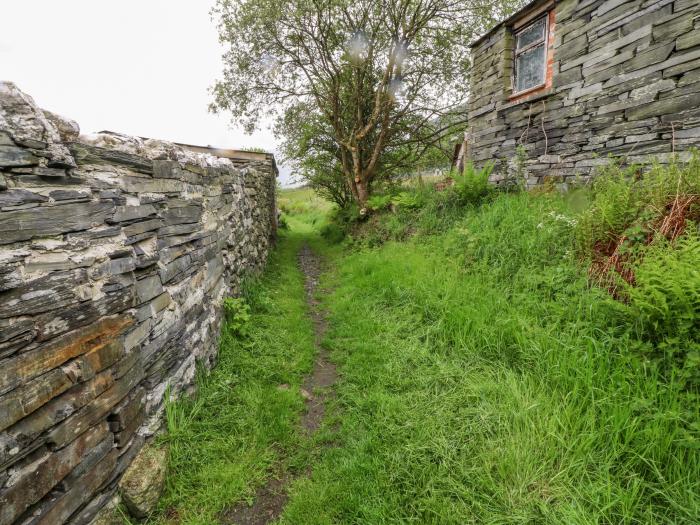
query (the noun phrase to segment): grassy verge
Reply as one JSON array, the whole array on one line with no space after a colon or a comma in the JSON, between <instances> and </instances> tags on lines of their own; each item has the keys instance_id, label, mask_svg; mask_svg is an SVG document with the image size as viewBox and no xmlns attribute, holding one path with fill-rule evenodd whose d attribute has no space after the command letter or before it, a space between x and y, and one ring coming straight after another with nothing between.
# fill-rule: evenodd
<instances>
[{"instance_id":1,"label":"grassy verge","mask_svg":"<svg viewBox=\"0 0 700 525\"><path fill-rule=\"evenodd\" d=\"M336 444L314 465L312 477L296 482L283 524L379 523L696 523L700 520L700 411L696 384L688 384L687 377L651 358L650 346L691 351L695 336L651 341L635 328L639 304L614 300L605 289L590 286L585 265L577 257L576 196L514 194L497 196L486 206L467 208L444 224L443 216L429 217L432 211L408 212L410 225L440 225L431 234L396 242L369 243L370 248L328 251L338 270L327 277L334 291L326 300L331 323L326 343L341 368L337 410L342 414ZM673 291L677 283L673 276L662 276L656 287ZM697 270L685 289L697 295ZM394 214L390 234L406 223ZM698 311L691 294L684 316ZM653 311L655 297L644 297ZM676 253L668 245L663 253Z\"/></svg>"},{"instance_id":2,"label":"grassy verge","mask_svg":"<svg viewBox=\"0 0 700 525\"><path fill-rule=\"evenodd\" d=\"M311 368L313 360L313 332L304 299L303 278L296 265L296 254L305 237L303 233L285 232L261 280L248 287L244 296L251 308L251 317L247 324L247 336L242 339L234 335L227 326L223 330L219 364L212 373L198 377L198 393L192 401L184 400L170 405L167 412L168 440L170 447L170 473L161 506L160 521L188 524L218 524L217 514L223 509L244 498L251 498L255 489L268 474L267 469L294 450L297 455L304 448L298 429L298 419L304 405L299 389L303 377Z\"/></svg>"},{"instance_id":3,"label":"grassy verge","mask_svg":"<svg viewBox=\"0 0 700 525\"><path fill-rule=\"evenodd\" d=\"M285 189L278 192L277 203L279 208L282 213L282 219L284 224L290 223L291 229L299 233L308 232L315 228L318 229L326 222L329 214L334 207L334 205L316 195L314 191L306 186L299 188Z\"/></svg>"},{"instance_id":4,"label":"grassy verge","mask_svg":"<svg viewBox=\"0 0 700 525\"><path fill-rule=\"evenodd\" d=\"M355 239L330 246L317 237L329 207L319 208L305 189L284 196L289 227L262 282L247 293L253 314L248 342L225 335L220 366L203 381L197 400L176 405L169 415L172 473L162 508L183 523L215 523L218 510L250 495L266 475L266 468L281 458L297 475L281 523L298 525L414 523L677 524L700 522L700 408L697 377L700 245L693 203L682 209L687 229L675 239L655 236L669 191L680 193L676 178L658 179L650 186L607 182L588 194L492 194L472 185L452 194L402 198L405 204L364 226ZM341 373L336 396L322 432L314 440L333 444L318 448L299 436L296 425L303 404L296 388L313 361L312 329L304 310L302 279L294 259L298 247L309 239L331 265L324 279L328 329L324 342ZM635 281L622 281L613 296L605 286L592 286L583 252L593 247L595 258L614 257ZM698 194L691 183L684 193ZM677 206L666 215L679 217Z\"/></svg>"}]
</instances>

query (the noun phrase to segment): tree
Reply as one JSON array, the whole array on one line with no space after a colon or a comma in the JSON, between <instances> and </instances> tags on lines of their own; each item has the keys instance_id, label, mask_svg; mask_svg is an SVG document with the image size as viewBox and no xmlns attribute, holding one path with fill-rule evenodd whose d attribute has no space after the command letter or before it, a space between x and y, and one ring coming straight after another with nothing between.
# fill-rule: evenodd
<instances>
[{"instance_id":1,"label":"tree","mask_svg":"<svg viewBox=\"0 0 700 525\"><path fill-rule=\"evenodd\" d=\"M214 111L228 111L251 131L268 113L276 116L275 132L284 138L285 156L296 161L306 175L339 180L347 193L363 208L376 180L386 177L428 151L447 135L465 125L467 114L463 110L468 92L469 44L483 30L515 7L519 0L288 0L218 0L215 12L219 18L220 40L228 44L223 77L214 87Z\"/></svg>"}]
</instances>

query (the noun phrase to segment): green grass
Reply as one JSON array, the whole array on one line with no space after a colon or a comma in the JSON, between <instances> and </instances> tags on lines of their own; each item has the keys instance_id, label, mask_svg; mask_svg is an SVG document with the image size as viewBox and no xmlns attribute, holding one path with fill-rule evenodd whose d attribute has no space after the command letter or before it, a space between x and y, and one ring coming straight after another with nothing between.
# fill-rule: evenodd
<instances>
[{"instance_id":1,"label":"green grass","mask_svg":"<svg viewBox=\"0 0 700 525\"><path fill-rule=\"evenodd\" d=\"M316 226L322 224L327 218L329 213L334 207L334 205L318 196L311 188L305 187L299 188L291 188L283 189L278 192L277 201L278 206L282 213L283 218L287 221L296 221L297 230L310 226Z\"/></svg>"},{"instance_id":2,"label":"green grass","mask_svg":"<svg viewBox=\"0 0 700 525\"><path fill-rule=\"evenodd\" d=\"M218 511L252 494L276 461L298 474L280 524L649 524L700 523L700 405L696 385L650 357L647 349L697 344L687 332L682 340L646 340L638 329L639 304L614 301L605 290L591 286L577 249L581 210L587 201L581 194L493 194L480 206L457 207L448 195L430 198L421 210L399 210L365 226L364 236L377 241L324 244L319 236L331 206L316 204L306 189L283 192L290 227L261 282L247 293L252 310L250 343L225 335L218 369L202 381L196 401L173 404L169 418L172 466L162 509L175 509L181 523L215 523ZM308 240L329 262L322 287L331 291L322 298L329 317L324 344L339 367L340 379L322 431L312 439L301 437L296 424L304 405L296 388L312 364L313 342L294 254ZM686 316L698 311L685 290L693 293L698 241L690 236L676 256L658 246L640 269L640 276L660 290L680 277L664 277L659 265L671 265L687 279L670 293L643 294L645 310L661 316L653 301L660 294L667 309L682 303ZM280 383L293 385L287 392L276 389Z\"/></svg>"},{"instance_id":3,"label":"green grass","mask_svg":"<svg viewBox=\"0 0 700 525\"><path fill-rule=\"evenodd\" d=\"M334 291L326 300L331 322L326 342L341 370L337 413L341 415L338 442L314 467L312 478L298 481L282 522L300 524L362 523L697 523L700 516L700 456L698 452L698 403L679 383L662 381L658 372L641 358L625 324L626 307L588 284L584 269L574 257L574 224L569 199L557 196L499 195L494 202L471 210L445 233L349 252L329 251L338 269L326 278Z\"/></svg>"},{"instance_id":4,"label":"green grass","mask_svg":"<svg viewBox=\"0 0 700 525\"><path fill-rule=\"evenodd\" d=\"M303 277L296 265L296 255L305 237L297 233L284 233L262 279L248 287L244 296L252 308L245 339L238 338L226 326L222 335L219 364L211 374L198 376L198 393L194 399L176 402L167 407L167 441L170 447L170 473L161 503L160 521L193 524L218 524L217 515L221 510L242 499L252 497L256 486L262 483L271 464L285 462L291 451L298 455L303 449L297 423L304 404L299 389L303 377L311 368L313 360L313 332L304 299ZM277 388L286 384L288 389Z\"/></svg>"}]
</instances>

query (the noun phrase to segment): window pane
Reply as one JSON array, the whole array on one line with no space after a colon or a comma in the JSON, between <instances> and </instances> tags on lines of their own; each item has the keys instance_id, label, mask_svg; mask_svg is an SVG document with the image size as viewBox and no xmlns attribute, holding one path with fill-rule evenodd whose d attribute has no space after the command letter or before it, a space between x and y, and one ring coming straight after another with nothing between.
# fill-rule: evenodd
<instances>
[{"instance_id":1,"label":"window pane","mask_svg":"<svg viewBox=\"0 0 700 525\"><path fill-rule=\"evenodd\" d=\"M520 49L526 46L544 38L545 30L545 19L542 18L527 28L517 35L517 49Z\"/></svg>"},{"instance_id":2,"label":"window pane","mask_svg":"<svg viewBox=\"0 0 700 525\"><path fill-rule=\"evenodd\" d=\"M545 45L541 44L516 57L516 83L515 90L518 92L543 84L545 79Z\"/></svg>"}]
</instances>

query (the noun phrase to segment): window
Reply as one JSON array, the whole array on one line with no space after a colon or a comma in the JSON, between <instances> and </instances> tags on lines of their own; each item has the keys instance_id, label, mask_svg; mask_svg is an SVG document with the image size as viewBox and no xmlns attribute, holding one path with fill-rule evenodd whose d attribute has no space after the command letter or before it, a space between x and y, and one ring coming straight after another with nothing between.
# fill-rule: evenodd
<instances>
[{"instance_id":1,"label":"window","mask_svg":"<svg viewBox=\"0 0 700 525\"><path fill-rule=\"evenodd\" d=\"M513 92L518 93L530 90L544 85L546 80L547 54L548 16L545 15L517 32L515 38Z\"/></svg>"}]
</instances>

